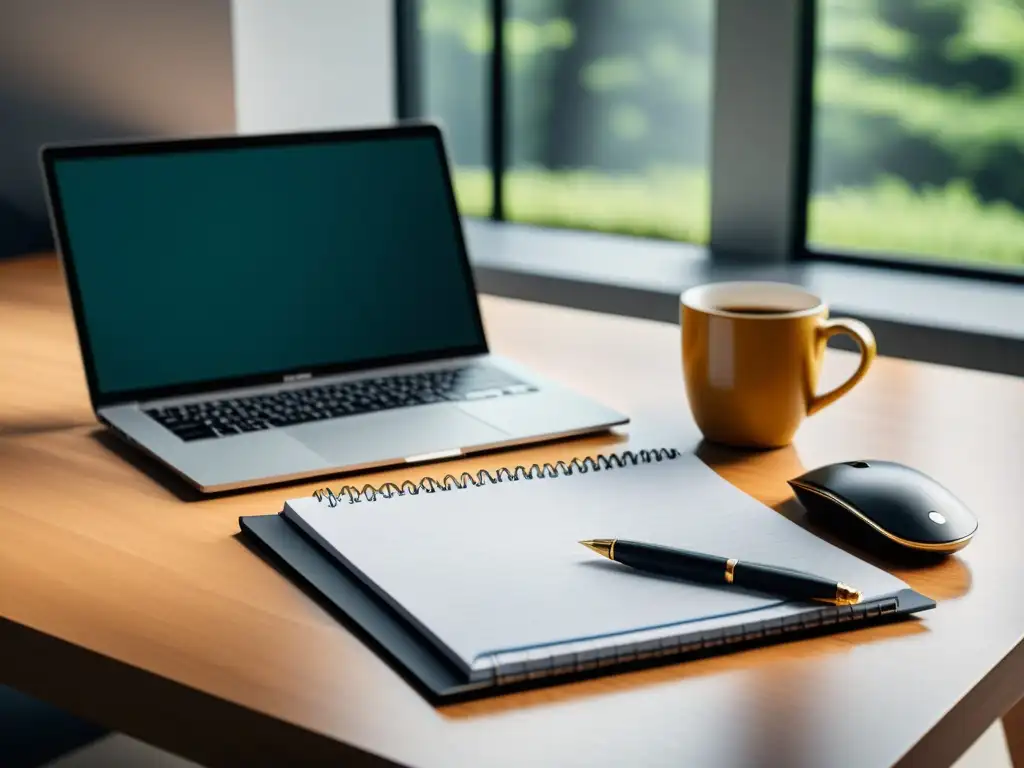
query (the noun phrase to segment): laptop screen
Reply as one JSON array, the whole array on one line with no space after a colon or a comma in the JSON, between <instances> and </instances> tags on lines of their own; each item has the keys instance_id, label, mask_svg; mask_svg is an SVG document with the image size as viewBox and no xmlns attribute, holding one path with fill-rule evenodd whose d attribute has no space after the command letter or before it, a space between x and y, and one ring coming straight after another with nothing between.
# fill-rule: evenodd
<instances>
[{"instance_id":1,"label":"laptop screen","mask_svg":"<svg viewBox=\"0 0 1024 768\"><path fill-rule=\"evenodd\" d=\"M93 394L107 403L115 394L178 391L185 385L354 368L484 351L486 347L449 183L440 134L427 128L392 132L370 131L304 141L301 137L255 144L218 140L189 145L177 144L64 154L57 149L48 170L79 322L84 328L87 368L91 357Z\"/></svg>"}]
</instances>

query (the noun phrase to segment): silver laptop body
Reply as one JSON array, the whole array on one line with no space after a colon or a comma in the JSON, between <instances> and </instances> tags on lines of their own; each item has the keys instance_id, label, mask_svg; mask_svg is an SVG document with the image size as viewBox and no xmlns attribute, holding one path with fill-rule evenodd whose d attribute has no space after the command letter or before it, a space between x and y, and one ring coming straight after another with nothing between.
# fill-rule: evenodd
<instances>
[{"instance_id":1,"label":"silver laptop body","mask_svg":"<svg viewBox=\"0 0 1024 768\"><path fill-rule=\"evenodd\" d=\"M42 156L52 221L68 284L93 407L99 419L125 440L167 465L202 492L213 492L364 469L421 462L605 430L628 421L627 417L488 351L440 131L429 124L358 130L45 147Z\"/></svg>"}]
</instances>

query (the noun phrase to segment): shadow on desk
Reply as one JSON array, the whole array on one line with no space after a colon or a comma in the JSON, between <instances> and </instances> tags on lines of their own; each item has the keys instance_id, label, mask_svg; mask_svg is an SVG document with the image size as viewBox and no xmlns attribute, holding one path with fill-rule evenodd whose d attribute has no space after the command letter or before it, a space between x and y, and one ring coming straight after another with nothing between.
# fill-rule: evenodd
<instances>
[{"instance_id":1,"label":"shadow on desk","mask_svg":"<svg viewBox=\"0 0 1024 768\"><path fill-rule=\"evenodd\" d=\"M970 590L972 579L970 568L958 556L923 556L911 554L898 558L882 556L844 540L828 528L815 521L794 497L774 505L775 510L797 524L837 547L884 570L891 572L906 582L914 589L938 602L955 599L963 596Z\"/></svg>"},{"instance_id":2,"label":"shadow on desk","mask_svg":"<svg viewBox=\"0 0 1024 768\"><path fill-rule=\"evenodd\" d=\"M102 427L89 433L89 437L109 452L124 461L159 485L167 489L183 502L195 502L241 492L237 491L220 494L203 494L190 485L160 462L139 450L130 446L107 429Z\"/></svg>"},{"instance_id":3,"label":"shadow on desk","mask_svg":"<svg viewBox=\"0 0 1024 768\"><path fill-rule=\"evenodd\" d=\"M713 675L723 667L714 658L727 655L732 657L727 663L729 672L759 664L769 676L789 674L779 664L788 660L847 654L857 645L927 631L915 617L901 618L838 634L826 629L811 630L788 636L703 649L681 658L639 660L620 667L568 675L557 681L529 681L504 687L499 691L469 691L458 701L438 701L434 695L385 644L376 639L372 626L404 624L385 603L369 592L360 590L352 577L341 578L348 586L335 585L336 595L353 589L360 592L357 612L351 616L332 600L327 598L275 552L241 534L235 534L236 540L293 583L379 657L409 685L447 717L458 718L474 717L512 708L525 708L610 692L621 693L624 685L642 687ZM418 646L420 654L434 654L425 642L416 640L417 633L407 628L412 643ZM776 650L766 663L762 652L780 644L786 647L782 654ZM451 677L457 677L457 672L450 668ZM805 642L816 637L822 638L814 642Z\"/></svg>"},{"instance_id":4,"label":"shadow on desk","mask_svg":"<svg viewBox=\"0 0 1024 768\"><path fill-rule=\"evenodd\" d=\"M304 487L303 491L285 498L309 495L308 484L315 483L321 486L350 483L361 488L364 484L359 478L389 472L398 472L402 479L419 480L428 475L439 481L450 472L460 477L464 471L474 475L481 470L494 471L497 466L515 467L521 464L528 468L535 462L537 449L548 449L551 455L544 455L540 462L568 461L573 458L613 453L617 447L627 442L629 436L613 430L575 437L546 440L523 446L509 446L432 462L428 464L399 464L367 470L329 472L324 475L211 493L201 493L162 463L122 440L109 429L101 427L89 433L89 437L106 450L175 495L182 502L206 501L249 493L291 487ZM450 465L458 465L454 471Z\"/></svg>"},{"instance_id":5,"label":"shadow on desk","mask_svg":"<svg viewBox=\"0 0 1024 768\"><path fill-rule=\"evenodd\" d=\"M524 690L440 707L439 714L452 719L467 719L509 712L513 709L526 709L598 697L604 694L619 696L629 692L709 677L727 671L730 675L742 670L753 670L777 687L791 685L794 671L793 662L832 657L837 661L860 645L907 637L929 631L918 618L912 616L838 634L768 643L758 647L721 652L713 651L701 657ZM779 654L779 647L785 647L785 654Z\"/></svg>"},{"instance_id":6,"label":"shadow on desk","mask_svg":"<svg viewBox=\"0 0 1024 768\"><path fill-rule=\"evenodd\" d=\"M757 498L791 521L837 547L901 578L917 591L937 601L953 600L968 593L972 582L970 569L960 557L922 553L902 552L895 549L883 554L844 537L821 519L809 514L792 493L787 481L803 474L807 470L793 445L766 451L732 449L702 440L695 449L695 454L724 478Z\"/></svg>"},{"instance_id":7,"label":"shadow on desk","mask_svg":"<svg viewBox=\"0 0 1024 768\"><path fill-rule=\"evenodd\" d=\"M87 426L87 422L74 420L32 417L24 419L10 418L0 422L0 436L14 436L50 432L55 432Z\"/></svg>"}]
</instances>

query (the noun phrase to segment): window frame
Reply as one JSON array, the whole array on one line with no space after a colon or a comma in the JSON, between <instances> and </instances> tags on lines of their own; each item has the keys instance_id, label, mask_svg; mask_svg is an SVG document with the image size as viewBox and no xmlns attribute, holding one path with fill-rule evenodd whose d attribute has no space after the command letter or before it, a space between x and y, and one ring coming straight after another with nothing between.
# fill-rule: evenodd
<instances>
[{"instance_id":1,"label":"window frame","mask_svg":"<svg viewBox=\"0 0 1024 768\"><path fill-rule=\"evenodd\" d=\"M813 248L806 239L811 173L818 0L777 0L771 3L751 3L747 0L715 0L710 181L711 201L710 239L706 256L714 263L800 264L826 262L989 281L1019 283L1024 281L1024 272L1013 267L976 266L923 256ZM490 59L486 111L492 191L491 221L507 221L503 185L507 162L507 52L504 40L507 0L488 0L493 47ZM422 117L419 87L418 0L395 0L396 112L400 121ZM769 104L743 98L743 91L773 94ZM758 143L751 142L743 125L758 125ZM736 162L735 158L749 158L753 150L755 163ZM783 59L781 67L768 65Z\"/></svg>"},{"instance_id":2,"label":"window frame","mask_svg":"<svg viewBox=\"0 0 1024 768\"><path fill-rule=\"evenodd\" d=\"M803 228L800 233L799 246L794 252L793 260L799 262L825 262L886 268L891 270L1016 283L1024 280L1024 269L991 265L970 266L962 262L955 262L926 255L909 255L900 253L846 249L815 249L807 240L807 212L810 205L811 151L815 114L813 94L818 56L817 38L818 24L818 0L801 0L804 32L799 60L799 78L805 91L799 107L804 151L801 172L805 186L802 197Z\"/></svg>"}]
</instances>

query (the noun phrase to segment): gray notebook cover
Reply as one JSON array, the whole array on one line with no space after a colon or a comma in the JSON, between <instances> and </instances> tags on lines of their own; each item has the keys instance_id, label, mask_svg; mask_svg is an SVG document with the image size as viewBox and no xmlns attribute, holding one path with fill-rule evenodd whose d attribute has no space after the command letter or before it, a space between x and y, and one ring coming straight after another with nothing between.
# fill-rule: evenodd
<instances>
[{"instance_id":1,"label":"gray notebook cover","mask_svg":"<svg viewBox=\"0 0 1024 768\"><path fill-rule=\"evenodd\" d=\"M729 484L693 455L668 452L643 460L590 463L587 471L551 472L536 479L503 479L462 490L391 494L374 502L309 498L289 500L282 515L351 580L361 585L470 685L492 686L612 666L764 639L776 635L935 606L892 576L823 541ZM788 602L728 587L711 587L648 576L595 556L576 542L595 537L630 538L807 570L855 585L866 594L862 605L841 608Z\"/></svg>"}]
</instances>

